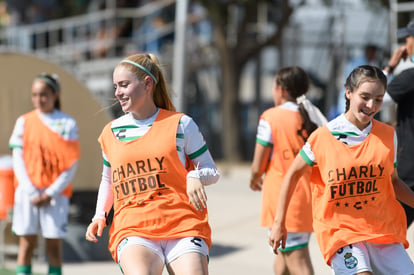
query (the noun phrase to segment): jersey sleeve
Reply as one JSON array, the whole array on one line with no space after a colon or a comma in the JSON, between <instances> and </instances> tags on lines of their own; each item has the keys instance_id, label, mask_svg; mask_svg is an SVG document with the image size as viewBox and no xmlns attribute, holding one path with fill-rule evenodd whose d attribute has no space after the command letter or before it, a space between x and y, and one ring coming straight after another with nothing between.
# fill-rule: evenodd
<instances>
[{"instance_id":1,"label":"jersey sleeve","mask_svg":"<svg viewBox=\"0 0 414 275\"><path fill-rule=\"evenodd\" d=\"M315 157L313 153L310 145L309 142L306 142L304 146L302 148L299 153L300 155L305 161L308 165L313 166L317 163L316 162Z\"/></svg>"},{"instance_id":2,"label":"jersey sleeve","mask_svg":"<svg viewBox=\"0 0 414 275\"><path fill-rule=\"evenodd\" d=\"M78 140L79 138L78 126L76 120L72 119L71 118L68 122L67 126L68 130L68 139L71 140Z\"/></svg>"},{"instance_id":3,"label":"jersey sleeve","mask_svg":"<svg viewBox=\"0 0 414 275\"><path fill-rule=\"evenodd\" d=\"M261 118L259 121L258 127L257 128L256 143L258 143L264 146L271 147L273 146L273 142L271 126L270 125L265 119Z\"/></svg>"},{"instance_id":4,"label":"jersey sleeve","mask_svg":"<svg viewBox=\"0 0 414 275\"><path fill-rule=\"evenodd\" d=\"M92 217L92 221L100 219L105 220L106 220L106 217L110 210L112 206L114 201L113 197L113 193L111 183L111 168L104 165L103 166L101 182L99 188L96 207L95 214L93 218Z\"/></svg>"},{"instance_id":5,"label":"jersey sleeve","mask_svg":"<svg viewBox=\"0 0 414 275\"><path fill-rule=\"evenodd\" d=\"M183 129L184 139L184 152L190 159L193 163L196 168L195 170L189 171L187 177L192 177L199 178L203 185L209 185L217 182L220 176L220 174L210 153L207 146L203 136L194 120L185 114L181 119Z\"/></svg>"},{"instance_id":6,"label":"jersey sleeve","mask_svg":"<svg viewBox=\"0 0 414 275\"><path fill-rule=\"evenodd\" d=\"M27 173L26 167L23 158L23 145L24 123L24 117L20 116L16 121L12 134L9 141L9 148L12 149L13 170L19 184L19 188L21 188L31 197L38 196L38 189L34 186L29 177Z\"/></svg>"},{"instance_id":7,"label":"jersey sleeve","mask_svg":"<svg viewBox=\"0 0 414 275\"><path fill-rule=\"evenodd\" d=\"M197 125L191 117L184 115L181 119L180 124L182 125L182 129L184 138L184 152L190 159L194 159L199 156L206 152L208 149L205 142L204 138L201 133Z\"/></svg>"},{"instance_id":8,"label":"jersey sleeve","mask_svg":"<svg viewBox=\"0 0 414 275\"><path fill-rule=\"evenodd\" d=\"M10 149L19 148L23 148L23 140L24 124L24 120L23 116L20 116L16 121L12 134L9 141L9 147Z\"/></svg>"}]
</instances>

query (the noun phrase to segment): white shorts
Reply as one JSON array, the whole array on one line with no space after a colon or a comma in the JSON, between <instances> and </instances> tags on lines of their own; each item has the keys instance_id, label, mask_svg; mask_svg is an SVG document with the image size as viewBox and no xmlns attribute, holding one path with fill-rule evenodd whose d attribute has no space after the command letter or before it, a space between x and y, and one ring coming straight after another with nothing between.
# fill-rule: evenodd
<instances>
[{"instance_id":1,"label":"white shorts","mask_svg":"<svg viewBox=\"0 0 414 275\"><path fill-rule=\"evenodd\" d=\"M405 275L414 274L414 266L408 254L401 243L381 244L377 244L366 242L360 242L346 246L338 250L336 254L331 257L331 267L334 275L350 275L365 271L369 271L377 275Z\"/></svg>"},{"instance_id":2,"label":"white shorts","mask_svg":"<svg viewBox=\"0 0 414 275\"><path fill-rule=\"evenodd\" d=\"M309 241L311 233L309 232L288 232L285 247L283 250L280 246L279 250L283 252L297 250L308 246ZM272 247L270 247L272 253L274 253ZM270 230L268 232L270 235Z\"/></svg>"},{"instance_id":3,"label":"white shorts","mask_svg":"<svg viewBox=\"0 0 414 275\"><path fill-rule=\"evenodd\" d=\"M31 235L37 235L40 231L43 238L54 239L61 239L65 237L67 232L69 202L69 198L63 195L59 195L52 199L50 206L40 207L35 207L31 202L29 195L20 188L18 186L15 192L15 197L13 213L12 231L18 236Z\"/></svg>"},{"instance_id":4,"label":"white shorts","mask_svg":"<svg viewBox=\"0 0 414 275\"><path fill-rule=\"evenodd\" d=\"M153 240L145 238L133 236L134 237L128 237L122 240L118 246L117 250L118 258L118 262L120 266L121 255L124 248L131 245L139 245L144 246L150 249L159 256L166 265L184 254L192 252L196 252L208 257L209 249L204 239L197 237L188 237L180 239L162 240Z\"/></svg>"}]
</instances>

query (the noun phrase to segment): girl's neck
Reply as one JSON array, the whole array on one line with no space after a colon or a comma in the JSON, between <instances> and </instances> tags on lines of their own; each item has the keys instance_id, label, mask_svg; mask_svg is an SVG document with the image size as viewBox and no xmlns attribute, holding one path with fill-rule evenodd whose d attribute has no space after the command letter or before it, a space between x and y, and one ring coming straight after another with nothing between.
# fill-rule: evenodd
<instances>
[{"instance_id":1,"label":"girl's neck","mask_svg":"<svg viewBox=\"0 0 414 275\"><path fill-rule=\"evenodd\" d=\"M143 108L146 110L141 110L138 112L132 112L131 115L132 115L134 119L140 120L144 120L149 118L153 116L158 110L158 107L154 105L152 106L147 107L149 108Z\"/></svg>"},{"instance_id":2,"label":"girl's neck","mask_svg":"<svg viewBox=\"0 0 414 275\"><path fill-rule=\"evenodd\" d=\"M40 109L36 109L40 114L49 115L53 114L54 113L56 109L54 109L50 111L41 111Z\"/></svg>"},{"instance_id":3,"label":"girl's neck","mask_svg":"<svg viewBox=\"0 0 414 275\"><path fill-rule=\"evenodd\" d=\"M364 124L359 121L348 112L347 111L344 115L347 120L360 130L362 131L367 127L370 125L371 121L368 121L370 122Z\"/></svg>"}]
</instances>

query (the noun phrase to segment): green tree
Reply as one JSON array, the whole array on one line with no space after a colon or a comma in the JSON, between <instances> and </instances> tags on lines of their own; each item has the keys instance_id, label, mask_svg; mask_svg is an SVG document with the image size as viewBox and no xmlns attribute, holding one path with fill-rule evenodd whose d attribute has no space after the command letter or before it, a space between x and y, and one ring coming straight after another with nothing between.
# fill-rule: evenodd
<instances>
[{"instance_id":1,"label":"green tree","mask_svg":"<svg viewBox=\"0 0 414 275\"><path fill-rule=\"evenodd\" d=\"M221 138L223 159L227 161L238 161L242 159L241 153L243 149L242 138L242 128L240 114L240 104L239 100L240 82L243 70L246 64L251 60L257 59L265 48L269 46L273 46L280 48L283 31L285 27L289 24L289 20L295 9L307 3L306 0L291 1L289 0L219 0L215 1L207 0L198 0L206 9L213 25L215 47L219 56L219 64L221 71L221 106L222 128ZM273 26L274 31L261 38L259 32L251 31L249 27L257 23L260 5L267 5L269 15L267 23ZM389 4L387 0L363 0L367 8L374 9L382 7L388 7ZM334 0L322 0L323 3L328 6L332 5Z\"/></svg>"},{"instance_id":2,"label":"green tree","mask_svg":"<svg viewBox=\"0 0 414 275\"><path fill-rule=\"evenodd\" d=\"M289 0L230 1L223 0L219 1L201 0L199 1L207 10L213 25L215 46L218 52L222 77L221 80L221 101L222 131L221 135L223 159L227 161L238 161L242 159L242 128L240 116L240 104L239 100L240 82L242 72L247 62L259 56L264 48L268 46L279 46L281 41L283 30L288 23L294 9ZM250 26L257 23L259 6L267 3L268 11L268 23L274 26L274 32L267 35L259 39L258 32L248 30ZM298 1L295 6L302 5L305 1Z\"/></svg>"}]
</instances>

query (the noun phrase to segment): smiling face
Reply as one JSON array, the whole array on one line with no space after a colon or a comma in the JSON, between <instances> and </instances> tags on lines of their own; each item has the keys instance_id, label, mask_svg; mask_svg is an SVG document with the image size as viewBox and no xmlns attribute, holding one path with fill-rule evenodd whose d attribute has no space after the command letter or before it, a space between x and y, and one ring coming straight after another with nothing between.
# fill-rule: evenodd
<instances>
[{"instance_id":1,"label":"smiling face","mask_svg":"<svg viewBox=\"0 0 414 275\"><path fill-rule=\"evenodd\" d=\"M38 110L44 113L49 113L54 111L55 107L55 101L56 101L58 97L57 93L53 91L51 87L47 85L44 81L39 80L35 80L32 84L31 91L31 97L33 106Z\"/></svg>"},{"instance_id":2,"label":"smiling face","mask_svg":"<svg viewBox=\"0 0 414 275\"><path fill-rule=\"evenodd\" d=\"M349 108L345 115L347 119L361 130L367 127L370 122L373 118L376 113L380 110L385 92L385 89L383 85L380 80L374 79L368 79L362 83L356 88L352 92L348 89L346 89L346 96L349 101Z\"/></svg>"},{"instance_id":3,"label":"smiling face","mask_svg":"<svg viewBox=\"0 0 414 275\"><path fill-rule=\"evenodd\" d=\"M116 97L120 103L123 112L127 113L132 113L133 116L138 119L142 119L153 113L153 110L149 110L150 114L146 114L148 110L155 107L152 97L151 86L146 76L143 80L139 80L134 73L130 71L127 67L121 64L116 67L113 74L113 83Z\"/></svg>"}]
</instances>

